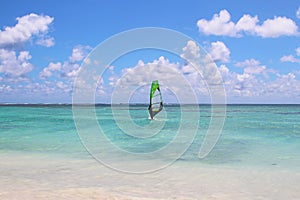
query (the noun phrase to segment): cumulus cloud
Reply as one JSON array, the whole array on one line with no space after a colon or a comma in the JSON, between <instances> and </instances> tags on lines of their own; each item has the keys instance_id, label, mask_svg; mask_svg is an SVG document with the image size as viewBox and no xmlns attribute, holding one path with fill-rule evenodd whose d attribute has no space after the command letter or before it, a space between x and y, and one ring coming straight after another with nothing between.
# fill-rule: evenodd
<instances>
[{"instance_id":1,"label":"cumulus cloud","mask_svg":"<svg viewBox=\"0 0 300 200\"><path fill-rule=\"evenodd\" d=\"M224 43L220 41L215 41L217 42L212 42L208 48L207 49L209 55L213 62L228 62L230 58L230 51ZM182 50L181 58L182 58L190 62L200 61L202 59L207 59L207 57L203 52L201 56L200 49L200 47L194 41L190 40L191 41L188 41L186 45ZM202 60L205 62L210 62L209 59L207 60Z\"/></svg>"},{"instance_id":2,"label":"cumulus cloud","mask_svg":"<svg viewBox=\"0 0 300 200\"><path fill-rule=\"evenodd\" d=\"M245 61L241 62L237 62L235 65L238 67L243 67L256 66L260 64L260 62L254 59L246 59Z\"/></svg>"},{"instance_id":3,"label":"cumulus cloud","mask_svg":"<svg viewBox=\"0 0 300 200\"><path fill-rule=\"evenodd\" d=\"M259 21L257 16L253 17L247 14L244 14L242 18L241 17L237 23L236 22L235 28L236 30L234 31L239 32L244 31L244 32L252 34L255 34L255 30ZM238 36L240 36L242 35L240 32Z\"/></svg>"},{"instance_id":4,"label":"cumulus cloud","mask_svg":"<svg viewBox=\"0 0 300 200\"><path fill-rule=\"evenodd\" d=\"M202 19L198 20L197 24L199 31L207 35L231 36L232 37L241 37L245 34L256 35L262 37L267 38L271 37L272 38L283 36L289 36L298 35L298 27L294 21L286 17L276 17L276 16L272 19L268 19L264 21L260 26L258 16L253 17L247 14L243 15L238 21L237 23L232 22L230 13L226 10L221 10L219 14L214 15L211 20Z\"/></svg>"},{"instance_id":5,"label":"cumulus cloud","mask_svg":"<svg viewBox=\"0 0 300 200\"><path fill-rule=\"evenodd\" d=\"M236 66L243 68L243 72L239 73L232 71L224 64L217 68L215 68L209 65L210 63L203 67L203 76L208 77L210 85L211 84L224 84L228 97L240 97L248 99L267 97L271 96L276 97L286 95L286 97L294 97L300 90L300 82L297 78L295 73L282 74L276 73L277 78L270 79L268 75L264 74L274 73L256 59L248 59L244 61L236 63ZM154 62L145 63L140 60L135 67L124 69L120 75L111 77L110 81L114 82L113 86L120 89L115 90L115 92L119 98L114 98L118 100L122 99L126 102L128 95L148 84L153 80L158 79L162 85L163 93L167 95L168 89L177 95L185 95L187 98L190 97L192 91L187 92L182 88L191 88L198 95L209 96L209 91L205 82L208 83L207 79L203 79L199 73L191 66L187 64L182 66L178 63L174 63L163 57L153 61ZM148 87L140 97L143 101L143 97L147 96ZM221 75L223 79L221 79L216 75ZM223 82L219 83L218 80L223 80ZM182 85L183 80L187 81ZM217 69L219 73L215 73Z\"/></svg>"},{"instance_id":6,"label":"cumulus cloud","mask_svg":"<svg viewBox=\"0 0 300 200\"><path fill-rule=\"evenodd\" d=\"M116 78L115 74L112 79L116 81L113 94L112 99L117 102L128 102L130 95L134 94L139 94L140 100L143 101L148 101L148 94L150 85L153 80L159 80L161 85L161 89L164 94L164 99L173 99L172 102L174 101L174 94L176 95L180 102L192 102L197 97L193 95L189 81L183 74L180 67L180 63L173 63L164 57L162 56L152 62L146 63L140 60L137 65L131 68L127 68L122 71L121 75Z\"/></svg>"},{"instance_id":7,"label":"cumulus cloud","mask_svg":"<svg viewBox=\"0 0 300 200\"><path fill-rule=\"evenodd\" d=\"M31 89L40 90L39 92L42 93L49 94L70 95L72 91L73 87L73 83L80 70L81 63L90 51L92 49L90 46L76 45L72 50L71 54L65 61L57 62L50 62L46 67L42 69L39 74L39 78L43 81L37 85L29 84ZM81 83L86 87L87 83Z\"/></svg>"},{"instance_id":8,"label":"cumulus cloud","mask_svg":"<svg viewBox=\"0 0 300 200\"><path fill-rule=\"evenodd\" d=\"M17 24L15 26L11 27L5 27L3 31L2 29L0 32L0 47L14 46L27 41L34 36L43 36L43 38L48 31L51 23L55 19L49 16L39 15L33 13L20 17L19 17L15 20L17 20ZM54 44L53 42L53 38L49 38L45 40L44 40L40 38L37 43L46 46L50 46Z\"/></svg>"},{"instance_id":9,"label":"cumulus cloud","mask_svg":"<svg viewBox=\"0 0 300 200\"><path fill-rule=\"evenodd\" d=\"M222 64L218 69L223 79L223 83L226 89L227 96L230 98L235 97L247 97L245 98L254 97L258 97L264 93L265 89L265 84L264 80L266 80L268 71L266 66L260 64L260 62L254 59L248 59L244 61L236 63L235 66L243 68L243 72L239 73L229 70L229 68ZM263 79L261 74L264 74Z\"/></svg>"},{"instance_id":10,"label":"cumulus cloud","mask_svg":"<svg viewBox=\"0 0 300 200\"><path fill-rule=\"evenodd\" d=\"M256 27L255 30L256 34L262 37L266 38L271 37L276 38L274 37L284 36L288 36L297 35L298 33L298 28L295 22L292 20L288 18L284 17L274 17L274 19L268 19L265 21L264 21L262 25Z\"/></svg>"},{"instance_id":11,"label":"cumulus cloud","mask_svg":"<svg viewBox=\"0 0 300 200\"><path fill-rule=\"evenodd\" d=\"M300 7L299 7L296 13L296 16L299 20L300 18Z\"/></svg>"},{"instance_id":12,"label":"cumulus cloud","mask_svg":"<svg viewBox=\"0 0 300 200\"><path fill-rule=\"evenodd\" d=\"M230 57L230 51L223 42L218 41L216 42L212 42L210 47L209 49L209 53L214 62L228 62Z\"/></svg>"},{"instance_id":13,"label":"cumulus cloud","mask_svg":"<svg viewBox=\"0 0 300 200\"><path fill-rule=\"evenodd\" d=\"M74 78L77 76L80 69L80 65L83 60L88 54L91 50L92 49L90 46L76 45L72 50L72 54L69 58L69 60L64 63L62 69L62 76L69 78Z\"/></svg>"},{"instance_id":14,"label":"cumulus cloud","mask_svg":"<svg viewBox=\"0 0 300 200\"><path fill-rule=\"evenodd\" d=\"M230 101L235 102L237 97L247 99L256 99L274 97L275 100L279 98L288 98L292 97L299 98L300 86L300 79L299 81L300 70L298 73L298 78L297 76L297 72L293 73L281 74L271 69L268 69L267 66L261 64L259 60L253 59L247 59L234 65L240 67L244 70L240 73L231 70L227 66L223 64L217 69L219 73L222 77L223 82L222 83L226 89L226 94L230 100ZM199 81L199 74L192 73L188 73L184 75L193 82ZM205 75L205 67L204 69L204 76L208 76L210 80L215 81L221 80L217 75L219 74L215 72L215 76L209 77L209 73ZM193 85L194 88L201 86L199 84L197 85ZM215 68L214 68L210 68L213 72ZM216 77L218 79L213 79L212 77ZM203 84L201 87L206 87Z\"/></svg>"},{"instance_id":15,"label":"cumulus cloud","mask_svg":"<svg viewBox=\"0 0 300 200\"><path fill-rule=\"evenodd\" d=\"M234 64L238 67L242 67L244 72L238 73L230 70L224 65L219 66L219 70L224 80L224 84L226 91L228 97L243 97L250 98L264 96L267 94L268 78L268 73L272 73L272 70L268 70L266 66L262 65L258 60L252 59L247 59L244 61Z\"/></svg>"},{"instance_id":16,"label":"cumulus cloud","mask_svg":"<svg viewBox=\"0 0 300 200\"><path fill-rule=\"evenodd\" d=\"M245 73L250 74L263 74L265 72L266 68L266 66L253 66L251 67L246 67L244 70Z\"/></svg>"},{"instance_id":17,"label":"cumulus cloud","mask_svg":"<svg viewBox=\"0 0 300 200\"><path fill-rule=\"evenodd\" d=\"M297 58L292 55L286 55L288 56L284 56L280 58L280 61L283 62L289 62L296 63L300 63L300 59Z\"/></svg>"},{"instance_id":18,"label":"cumulus cloud","mask_svg":"<svg viewBox=\"0 0 300 200\"><path fill-rule=\"evenodd\" d=\"M49 77L53 74L51 73L55 71L60 71L62 66L62 64L60 62L54 63L51 62L48 66L44 68L42 72L39 73L39 77L42 79L44 79Z\"/></svg>"},{"instance_id":19,"label":"cumulus cloud","mask_svg":"<svg viewBox=\"0 0 300 200\"><path fill-rule=\"evenodd\" d=\"M273 81L272 81L266 85L266 94L269 95L275 95L285 97L298 97L300 90L300 80L298 79L296 79L296 75L293 73L289 73L287 74L278 74L276 79Z\"/></svg>"},{"instance_id":20,"label":"cumulus cloud","mask_svg":"<svg viewBox=\"0 0 300 200\"><path fill-rule=\"evenodd\" d=\"M53 21L53 18L45 15L39 15L32 13L27 15L17 18L17 24L13 26L9 27L4 27L3 30L0 30L0 72L2 81L9 82L29 81L28 73L32 71L34 66L30 62L32 57L28 51L24 50L24 48L16 48L29 41L35 41L39 45L49 47L54 45L54 38L47 35L50 26Z\"/></svg>"},{"instance_id":21,"label":"cumulus cloud","mask_svg":"<svg viewBox=\"0 0 300 200\"><path fill-rule=\"evenodd\" d=\"M197 73L193 65L193 63L197 63L197 60L202 59L199 57L203 55L200 54L200 47L193 41L191 40L187 42L186 46L182 48L182 51L181 58L185 59L186 61L185 65L182 68L182 72L185 74ZM202 75L203 71L202 66L199 70Z\"/></svg>"},{"instance_id":22,"label":"cumulus cloud","mask_svg":"<svg viewBox=\"0 0 300 200\"><path fill-rule=\"evenodd\" d=\"M219 66L219 70L223 77L227 95L231 100L235 100L235 98L240 97L250 100L257 99L263 99L271 97L269 103L272 100L281 99L289 100L299 98L300 87L300 83L299 76L297 79L296 73L281 74L272 70L261 64L258 60L252 59L248 59L244 61L236 63L236 66L241 67L244 69L242 73L238 73L230 70L224 65ZM275 74L271 80L268 75L266 75L270 73ZM262 73L265 76L261 76Z\"/></svg>"},{"instance_id":23,"label":"cumulus cloud","mask_svg":"<svg viewBox=\"0 0 300 200\"><path fill-rule=\"evenodd\" d=\"M222 76L224 81L228 80L228 78L230 74L230 72L227 66L223 64L219 67L218 71L219 70Z\"/></svg>"},{"instance_id":24,"label":"cumulus cloud","mask_svg":"<svg viewBox=\"0 0 300 200\"><path fill-rule=\"evenodd\" d=\"M246 61L236 63L236 66L240 67L244 67L244 73L247 74L264 74L266 70L266 66L262 65L260 65L260 62L254 59L249 59L245 60Z\"/></svg>"},{"instance_id":25,"label":"cumulus cloud","mask_svg":"<svg viewBox=\"0 0 300 200\"><path fill-rule=\"evenodd\" d=\"M196 59L200 57L200 48L194 41L190 40L191 41L188 41L186 46L182 49L183 51L183 53L181 55L182 58L188 60L192 60Z\"/></svg>"},{"instance_id":26,"label":"cumulus cloud","mask_svg":"<svg viewBox=\"0 0 300 200\"><path fill-rule=\"evenodd\" d=\"M192 77L201 76L208 84L215 85L221 84L222 78L219 72L218 72L216 64L213 62L216 61L227 62L229 59L230 50L227 48L225 44L219 41L211 43L211 46L208 48L209 54L204 53L200 54L200 47L193 41L188 41L186 45L182 50L183 52L181 55L181 57L188 60L189 62L185 64L182 68L182 72L186 75ZM199 81L200 80L194 80Z\"/></svg>"},{"instance_id":27,"label":"cumulus cloud","mask_svg":"<svg viewBox=\"0 0 300 200\"><path fill-rule=\"evenodd\" d=\"M15 51L9 51L4 49L0 49L0 73L2 73L6 75L15 77L24 75L29 72L32 71L33 67L33 66L29 61L31 58L31 56L28 51L22 51L17 55Z\"/></svg>"},{"instance_id":28,"label":"cumulus cloud","mask_svg":"<svg viewBox=\"0 0 300 200\"><path fill-rule=\"evenodd\" d=\"M298 56L300 56L300 48L299 46L296 50L297 57Z\"/></svg>"},{"instance_id":29,"label":"cumulus cloud","mask_svg":"<svg viewBox=\"0 0 300 200\"><path fill-rule=\"evenodd\" d=\"M4 84L0 85L0 91L3 95L3 93L12 91L12 89L10 85L9 85Z\"/></svg>"},{"instance_id":30,"label":"cumulus cloud","mask_svg":"<svg viewBox=\"0 0 300 200\"><path fill-rule=\"evenodd\" d=\"M60 62L54 63L52 62L39 73L39 78L44 79L51 77L53 74L53 72L57 72L57 74L61 77L74 79L76 77L80 69L80 64L90 51L92 48L89 46L77 45L72 49L72 53L68 60L62 63Z\"/></svg>"},{"instance_id":31,"label":"cumulus cloud","mask_svg":"<svg viewBox=\"0 0 300 200\"><path fill-rule=\"evenodd\" d=\"M56 84L57 87L63 91L63 92L68 93L72 91L72 88L69 83L65 83L62 81L58 81Z\"/></svg>"},{"instance_id":32,"label":"cumulus cloud","mask_svg":"<svg viewBox=\"0 0 300 200\"><path fill-rule=\"evenodd\" d=\"M197 26L198 26L200 32L202 32L207 35L212 35L210 34L217 35L236 36L237 36L237 31L234 23L230 21L231 17L231 16L227 10L221 10L219 14L214 14L213 18L210 20L201 19L197 22Z\"/></svg>"},{"instance_id":33,"label":"cumulus cloud","mask_svg":"<svg viewBox=\"0 0 300 200\"><path fill-rule=\"evenodd\" d=\"M239 97L247 99L272 96L272 97L285 95L288 97L294 97L297 92L300 92L300 82L297 78L295 73L282 74L276 73L275 79L271 79L267 76L260 76L271 72L256 59L249 59L236 63L236 66L243 68L243 72L239 73L232 71L224 64L217 68L209 63L203 66L200 74L194 67L188 64L180 65L182 64L173 62L162 56L150 62L146 63L141 60L134 66L129 68L124 68L121 72L112 66L108 68L107 72L109 76L105 76L100 80L96 93L101 100L105 99L109 102L116 103L132 101L133 102L139 101L144 102L148 101L148 94L151 81L158 79L162 87L161 88L166 102L174 102L174 94L185 98L180 100L181 103L186 102L191 102L191 94L195 93L200 101L205 98L209 99L209 90L206 84L224 84L226 91L228 97ZM55 81L45 81L45 84L31 85L31 90L39 90L54 94L58 91L69 94L72 90L72 79L67 77L61 77ZM67 63L71 63L71 55L68 61L62 64L58 63L50 63L47 68L53 75L64 72ZM192 55L187 52L194 52L189 50L191 48L184 48L185 50L182 55ZM191 42L185 46L195 47L191 49L197 49ZM83 86L88 83L82 83Z\"/></svg>"},{"instance_id":34,"label":"cumulus cloud","mask_svg":"<svg viewBox=\"0 0 300 200\"><path fill-rule=\"evenodd\" d=\"M235 96L243 97L256 97L263 93L264 84L261 82L259 78L254 75L256 74L250 74L244 71L244 72L240 74L235 72L230 71L227 67L223 65L219 69L221 73L224 80L224 85L226 89L226 95L229 97L237 97Z\"/></svg>"},{"instance_id":35,"label":"cumulus cloud","mask_svg":"<svg viewBox=\"0 0 300 200\"><path fill-rule=\"evenodd\" d=\"M284 55L286 56L282 56L280 59L281 62L285 62L298 63L300 64L300 58L298 58L293 55ZM299 47L295 50L296 52L296 56L300 56L300 47Z\"/></svg>"},{"instance_id":36,"label":"cumulus cloud","mask_svg":"<svg viewBox=\"0 0 300 200\"><path fill-rule=\"evenodd\" d=\"M52 37L48 38L41 38L37 40L36 44L43 46L48 47L54 46L55 42L54 43L54 38Z\"/></svg>"},{"instance_id":37,"label":"cumulus cloud","mask_svg":"<svg viewBox=\"0 0 300 200\"><path fill-rule=\"evenodd\" d=\"M81 62L87 55L87 54L93 49L89 46L78 45L74 47L72 51L72 55L69 57L69 61L72 62Z\"/></svg>"},{"instance_id":38,"label":"cumulus cloud","mask_svg":"<svg viewBox=\"0 0 300 200\"><path fill-rule=\"evenodd\" d=\"M208 59L207 54L193 41L187 41L186 46L183 47L181 56L186 62L182 65L179 63L174 63L162 56L152 62L145 63L141 60L133 67L124 69L119 77L115 74L109 77L110 85L117 88L114 93L118 100L124 102L128 102L125 98L133 91L138 90L137 88L143 87L150 84L152 81L157 79L162 85L162 89L165 94L170 94L170 91L176 95L184 98L179 101L183 102L196 102L195 98L209 98L209 90L213 91L214 93L221 92L219 89L222 83L222 77L215 64L211 59ZM214 59L224 61L229 59L229 49L221 42L212 43L212 51ZM225 74L226 68L224 66L222 69ZM146 94L143 96L148 96L148 90L146 90Z\"/></svg>"},{"instance_id":39,"label":"cumulus cloud","mask_svg":"<svg viewBox=\"0 0 300 200\"><path fill-rule=\"evenodd\" d=\"M139 86L147 84L153 80L158 79L162 82L168 81L170 78L171 80L174 73L180 73L179 67L179 63L172 63L167 59L166 59L162 56L152 62L146 63L140 60L135 67L131 68L127 68L123 69L122 73L122 77L118 80L117 84L125 86L125 85L132 86ZM179 83L177 82L176 86Z\"/></svg>"}]
</instances>

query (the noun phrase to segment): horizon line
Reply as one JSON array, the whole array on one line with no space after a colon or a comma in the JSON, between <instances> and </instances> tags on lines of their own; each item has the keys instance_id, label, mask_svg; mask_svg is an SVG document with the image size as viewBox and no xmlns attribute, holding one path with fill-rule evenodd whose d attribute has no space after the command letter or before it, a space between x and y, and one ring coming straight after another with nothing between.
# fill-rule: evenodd
<instances>
[{"instance_id":1,"label":"horizon line","mask_svg":"<svg viewBox=\"0 0 300 200\"><path fill-rule=\"evenodd\" d=\"M72 105L79 106L109 106L113 105L118 106L124 106L128 105L133 106L141 106L150 105L147 103L112 103L114 104L108 103L94 103L96 104L88 103L42 103L0 103L0 106L74 106ZM300 105L300 103L227 103L223 104L199 103L164 103L165 106L169 106L188 105Z\"/></svg>"}]
</instances>

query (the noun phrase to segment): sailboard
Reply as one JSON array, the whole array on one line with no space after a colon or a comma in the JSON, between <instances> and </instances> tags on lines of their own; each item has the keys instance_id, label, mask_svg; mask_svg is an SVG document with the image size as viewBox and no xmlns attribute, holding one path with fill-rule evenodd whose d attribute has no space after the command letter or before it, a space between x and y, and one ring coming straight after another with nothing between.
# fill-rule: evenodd
<instances>
[{"instance_id":1,"label":"sailboard","mask_svg":"<svg viewBox=\"0 0 300 200\"><path fill-rule=\"evenodd\" d=\"M158 80L154 80L156 81L153 81L151 86L150 93L150 103L148 108L151 119L153 119L155 115L157 115L163 108L163 104L162 97L159 85Z\"/></svg>"}]
</instances>

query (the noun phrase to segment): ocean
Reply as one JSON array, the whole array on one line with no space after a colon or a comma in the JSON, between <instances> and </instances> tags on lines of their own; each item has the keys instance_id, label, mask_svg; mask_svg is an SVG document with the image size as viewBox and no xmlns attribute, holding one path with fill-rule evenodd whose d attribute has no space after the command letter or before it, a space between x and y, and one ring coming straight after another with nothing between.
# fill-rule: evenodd
<instances>
[{"instance_id":1,"label":"ocean","mask_svg":"<svg viewBox=\"0 0 300 200\"><path fill-rule=\"evenodd\" d=\"M153 120L148 119L147 105L119 105L111 107L110 105L98 105L91 109L86 106L77 106L75 113L71 105L1 105L0 110L0 199L55 199L155 199L299 199L300 171L300 105L226 105L226 112L214 113L211 105L167 105L161 113ZM212 141L208 156L199 158L199 152L210 133ZM223 124L217 124L222 128L219 132L210 126L213 118L225 120ZM208 133L209 128L216 132Z\"/></svg>"}]
</instances>

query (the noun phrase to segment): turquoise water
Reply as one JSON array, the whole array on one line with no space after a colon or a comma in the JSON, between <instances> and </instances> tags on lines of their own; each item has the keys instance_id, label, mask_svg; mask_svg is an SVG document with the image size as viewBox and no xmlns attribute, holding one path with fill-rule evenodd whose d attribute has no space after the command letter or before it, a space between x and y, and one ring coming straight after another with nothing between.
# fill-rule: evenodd
<instances>
[{"instance_id":1,"label":"turquoise water","mask_svg":"<svg viewBox=\"0 0 300 200\"><path fill-rule=\"evenodd\" d=\"M290 170L300 170L300 105L227 105L226 120L220 137L216 145L207 157L203 159L198 158L199 149L208 128L211 118L211 107L207 105L200 106L200 119L191 118L183 121L179 106L165 106L166 117L158 115L156 120L152 121L148 119L147 106L138 105L130 107L129 114L136 127L152 127L163 124L161 131L146 140L127 134L115 122L110 106L100 105L95 108L98 123L109 140L120 148L133 153L144 153L156 151L173 141L181 124L185 124L186 132L190 131L187 127L199 123L197 134L187 151L179 158L178 162L219 166L278 168ZM3 155L12 152L31 154L35 153L52 156L85 159L91 157L82 144L73 119L72 106L68 105L51 105L19 106L7 105L0 107L0 151ZM121 106L116 108L116 114L119 120L129 120L121 111L125 108ZM187 108L184 112L195 112L194 108ZM114 155L111 159L118 159L118 155Z\"/></svg>"}]
</instances>

